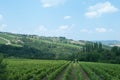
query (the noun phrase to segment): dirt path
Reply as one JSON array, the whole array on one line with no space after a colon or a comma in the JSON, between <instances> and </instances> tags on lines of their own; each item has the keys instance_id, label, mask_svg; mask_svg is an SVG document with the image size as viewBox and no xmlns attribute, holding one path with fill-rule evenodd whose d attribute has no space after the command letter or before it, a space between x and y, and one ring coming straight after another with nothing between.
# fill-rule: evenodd
<instances>
[{"instance_id":1,"label":"dirt path","mask_svg":"<svg viewBox=\"0 0 120 80\"><path fill-rule=\"evenodd\" d=\"M82 75L84 80L90 80L89 76L88 75L80 65L78 68L78 63L72 63L72 70L68 77L68 80L78 80L78 75L77 71L79 67L79 71L80 71ZM66 72L66 71L68 67L68 65L65 69L64 67L64 70L57 76L55 80L62 80L65 72ZM48 80L46 76L44 79L41 80Z\"/></svg>"},{"instance_id":2,"label":"dirt path","mask_svg":"<svg viewBox=\"0 0 120 80\"><path fill-rule=\"evenodd\" d=\"M81 66L80 67L80 72L82 73L84 80L90 80L87 73L85 72Z\"/></svg>"},{"instance_id":3,"label":"dirt path","mask_svg":"<svg viewBox=\"0 0 120 80\"><path fill-rule=\"evenodd\" d=\"M72 70L68 78L68 80L78 80L78 78L76 68L76 63L73 63L72 68Z\"/></svg>"},{"instance_id":4,"label":"dirt path","mask_svg":"<svg viewBox=\"0 0 120 80\"><path fill-rule=\"evenodd\" d=\"M55 80L62 80L63 77L65 72L66 72L67 69L69 65L66 67L65 67L63 71L57 76Z\"/></svg>"}]
</instances>

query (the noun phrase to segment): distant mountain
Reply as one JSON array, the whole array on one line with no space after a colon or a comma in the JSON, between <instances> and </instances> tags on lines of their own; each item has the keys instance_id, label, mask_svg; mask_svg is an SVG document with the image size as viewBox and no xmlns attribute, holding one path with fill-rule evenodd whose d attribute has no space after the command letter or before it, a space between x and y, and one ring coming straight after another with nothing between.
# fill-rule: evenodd
<instances>
[{"instance_id":1,"label":"distant mountain","mask_svg":"<svg viewBox=\"0 0 120 80\"><path fill-rule=\"evenodd\" d=\"M108 45L112 47L113 46L120 46L120 41L118 40L102 40L100 41L92 41L95 42L101 42L103 44Z\"/></svg>"}]
</instances>

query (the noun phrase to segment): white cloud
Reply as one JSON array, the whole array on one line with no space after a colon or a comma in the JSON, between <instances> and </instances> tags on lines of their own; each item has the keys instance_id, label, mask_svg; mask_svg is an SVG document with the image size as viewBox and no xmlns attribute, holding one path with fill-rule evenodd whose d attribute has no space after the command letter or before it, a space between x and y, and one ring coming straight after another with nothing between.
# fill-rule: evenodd
<instances>
[{"instance_id":1,"label":"white cloud","mask_svg":"<svg viewBox=\"0 0 120 80\"><path fill-rule=\"evenodd\" d=\"M91 6L88 8L88 12L85 13L85 16L91 18L99 17L100 16L106 13L113 13L118 11L118 8L117 8L109 2L108 1L104 3L99 3L93 6Z\"/></svg>"},{"instance_id":2,"label":"white cloud","mask_svg":"<svg viewBox=\"0 0 120 80\"><path fill-rule=\"evenodd\" d=\"M73 24L69 25L63 25L58 27L55 31L55 35L58 36L66 36L70 35L75 25L76 24Z\"/></svg>"},{"instance_id":3,"label":"white cloud","mask_svg":"<svg viewBox=\"0 0 120 80\"><path fill-rule=\"evenodd\" d=\"M113 32L113 29L104 28L102 27L97 27L99 28L87 29L81 29L80 32L85 33L97 33L95 32L99 33L112 32Z\"/></svg>"},{"instance_id":4,"label":"white cloud","mask_svg":"<svg viewBox=\"0 0 120 80\"><path fill-rule=\"evenodd\" d=\"M98 32L107 32L107 29L105 28L96 28L95 30Z\"/></svg>"},{"instance_id":5,"label":"white cloud","mask_svg":"<svg viewBox=\"0 0 120 80\"><path fill-rule=\"evenodd\" d=\"M43 25L40 26L35 29L34 31L37 35L44 36L64 36L69 35L75 25L76 24L73 24L69 25L62 25L55 29L49 29Z\"/></svg>"},{"instance_id":6,"label":"white cloud","mask_svg":"<svg viewBox=\"0 0 120 80\"><path fill-rule=\"evenodd\" d=\"M65 16L64 19L71 19L71 16Z\"/></svg>"},{"instance_id":7,"label":"white cloud","mask_svg":"<svg viewBox=\"0 0 120 80\"><path fill-rule=\"evenodd\" d=\"M1 24L3 25L0 25L0 31L2 31L9 25L5 24Z\"/></svg>"},{"instance_id":8,"label":"white cloud","mask_svg":"<svg viewBox=\"0 0 120 80\"><path fill-rule=\"evenodd\" d=\"M114 29L109 29L101 27L102 28L96 28L95 31L101 33L108 32L112 32L113 30Z\"/></svg>"},{"instance_id":9,"label":"white cloud","mask_svg":"<svg viewBox=\"0 0 120 80\"><path fill-rule=\"evenodd\" d=\"M80 32L89 32L89 30L87 29L81 29Z\"/></svg>"},{"instance_id":10,"label":"white cloud","mask_svg":"<svg viewBox=\"0 0 120 80\"><path fill-rule=\"evenodd\" d=\"M3 17L0 13L0 21Z\"/></svg>"},{"instance_id":11,"label":"white cloud","mask_svg":"<svg viewBox=\"0 0 120 80\"><path fill-rule=\"evenodd\" d=\"M44 25L40 25L37 30L37 31L42 32L48 31L47 30L47 29Z\"/></svg>"},{"instance_id":12,"label":"white cloud","mask_svg":"<svg viewBox=\"0 0 120 80\"><path fill-rule=\"evenodd\" d=\"M45 36L49 34L49 31L45 25L41 25L37 27L34 31L35 34L36 32L36 34L41 36Z\"/></svg>"},{"instance_id":13,"label":"white cloud","mask_svg":"<svg viewBox=\"0 0 120 80\"><path fill-rule=\"evenodd\" d=\"M65 0L40 0L40 2L41 2L43 7L45 8L52 7L64 4L65 2Z\"/></svg>"},{"instance_id":14,"label":"white cloud","mask_svg":"<svg viewBox=\"0 0 120 80\"><path fill-rule=\"evenodd\" d=\"M59 27L59 30L64 30L69 29L69 25L63 25Z\"/></svg>"}]
</instances>

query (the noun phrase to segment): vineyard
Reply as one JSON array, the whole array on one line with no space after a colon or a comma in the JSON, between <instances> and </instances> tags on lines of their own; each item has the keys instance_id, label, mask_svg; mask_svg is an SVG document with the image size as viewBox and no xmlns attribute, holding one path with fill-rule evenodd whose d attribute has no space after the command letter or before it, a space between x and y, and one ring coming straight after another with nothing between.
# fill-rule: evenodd
<instances>
[{"instance_id":1,"label":"vineyard","mask_svg":"<svg viewBox=\"0 0 120 80\"><path fill-rule=\"evenodd\" d=\"M7 63L8 79L9 80L120 80L120 65L118 64L111 64L101 63L85 62L76 62L60 60L39 60L23 59L5 59L4 62Z\"/></svg>"}]
</instances>

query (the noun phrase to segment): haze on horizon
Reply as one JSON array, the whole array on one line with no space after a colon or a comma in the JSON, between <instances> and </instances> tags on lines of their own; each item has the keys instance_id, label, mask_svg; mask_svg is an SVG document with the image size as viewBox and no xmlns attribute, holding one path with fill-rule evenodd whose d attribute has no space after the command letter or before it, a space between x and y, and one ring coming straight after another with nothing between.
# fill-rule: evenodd
<instances>
[{"instance_id":1,"label":"haze on horizon","mask_svg":"<svg viewBox=\"0 0 120 80\"><path fill-rule=\"evenodd\" d=\"M18 0L1 0L0 3L0 31L4 32L8 32L24 34L33 34L41 36L63 36L71 39L80 40L120 40L120 36L119 38L120 32L120 21L120 4L119 6L120 1L118 0L72 0Z\"/></svg>"}]
</instances>

